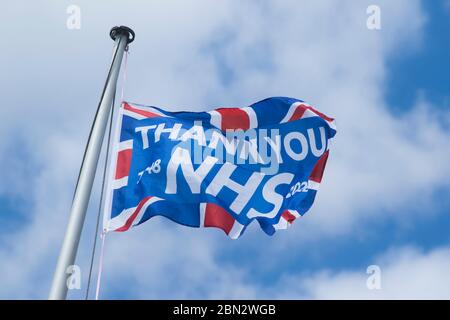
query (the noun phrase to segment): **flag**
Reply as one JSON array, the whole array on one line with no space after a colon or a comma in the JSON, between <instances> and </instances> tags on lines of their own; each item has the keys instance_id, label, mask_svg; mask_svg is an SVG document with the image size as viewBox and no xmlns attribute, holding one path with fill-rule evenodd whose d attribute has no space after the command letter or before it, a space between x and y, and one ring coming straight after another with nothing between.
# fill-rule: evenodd
<instances>
[{"instance_id":1,"label":"flag","mask_svg":"<svg viewBox=\"0 0 450 320\"><path fill-rule=\"evenodd\" d=\"M272 97L242 108L220 108L206 112L169 112L159 108L123 102L119 110L112 139L104 206L104 231L125 231L146 221L155 216L163 216L179 224L194 227L216 227L222 229L230 238L237 239L252 221L256 221L267 235L273 235L277 229L285 229L309 210L315 199L329 154L329 143L336 133L334 119L328 117L301 100L283 97Z\"/></svg>"}]
</instances>

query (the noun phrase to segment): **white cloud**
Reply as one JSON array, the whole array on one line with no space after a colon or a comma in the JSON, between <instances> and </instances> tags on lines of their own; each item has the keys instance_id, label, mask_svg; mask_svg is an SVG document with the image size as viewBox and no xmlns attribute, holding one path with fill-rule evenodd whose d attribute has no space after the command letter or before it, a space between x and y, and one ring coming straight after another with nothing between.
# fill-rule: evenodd
<instances>
[{"instance_id":1,"label":"white cloud","mask_svg":"<svg viewBox=\"0 0 450 320\"><path fill-rule=\"evenodd\" d=\"M450 247L444 247L428 252L423 252L416 248L394 248L373 262L381 268L381 290L369 290L366 285L368 275L365 268L357 270L337 272L329 271L320 271L306 277L301 275L286 276L274 291L280 292L279 298L338 299L450 299L450 271L448 267L450 263Z\"/></svg>"},{"instance_id":2,"label":"white cloud","mask_svg":"<svg viewBox=\"0 0 450 320\"><path fill-rule=\"evenodd\" d=\"M253 270L238 263L222 263L217 261L214 247L208 244L209 235L200 234L193 232L184 232L176 226L181 237L175 237L170 233L162 234L158 232L159 222L155 221L149 233L135 234L132 241L123 241L127 235L122 235L114 240L110 239L110 249L116 252L107 252L107 256L103 292L103 296L112 297L125 289L128 297L140 299L166 298L185 299L209 298L210 299L381 299L450 299L450 247L438 248L427 252L415 247L391 248L370 262L380 267L381 290L369 290L366 285L369 276L366 272L367 266L343 270L323 269L280 272L280 277L261 283L252 276ZM143 249L143 240L148 245ZM261 268L258 264L253 268Z\"/></svg>"},{"instance_id":3,"label":"white cloud","mask_svg":"<svg viewBox=\"0 0 450 320\"><path fill-rule=\"evenodd\" d=\"M274 258L272 264L291 256L289 243L300 243L299 250L306 250L305 240L340 235L351 236L352 227L380 220L380 210L396 217L404 215L410 206L430 206L430 193L438 187L449 187L449 133L440 127L434 108L421 100L411 111L398 115L383 100L388 57L419 47L425 18L419 1L378 1L382 11L382 31L369 31L366 27L366 4L352 1L282 2L181 1L164 3L108 5L79 1L82 17L81 31L65 30L66 8L64 2L8 3L8 23L15 26L15 32L6 34L8 45L0 54L0 64L9 76L0 78L0 86L7 92L0 113L2 120L0 133L3 137L19 137L20 143L11 138L0 141L0 161L12 169L0 172L0 194L5 197L18 196L31 203L24 213L29 221L19 230L2 236L0 244L0 297L45 297L66 221L74 184L84 145L104 77L112 43L107 36L110 25L129 24L137 33L136 41L131 45L126 93L131 100L176 109L204 110L215 106L247 104L271 95L287 95L305 99L338 120L338 131L321 190L314 208L303 220L280 237L264 242L266 252ZM110 236L107 244L105 290L118 291L117 284L122 280L133 281L137 297L257 297L261 288L244 280L251 270L237 264L221 265L215 252L234 247L220 234L190 230L160 222L152 221L127 234ZM86 270L91 237L84 233L78 261ZM241 244L251 250L261 244L253 227ZM320 276L308 289L311 296L320 297L321 280ZM92 231L95 211L90 210L86 231Z\"/></svg>"}]
</instances>

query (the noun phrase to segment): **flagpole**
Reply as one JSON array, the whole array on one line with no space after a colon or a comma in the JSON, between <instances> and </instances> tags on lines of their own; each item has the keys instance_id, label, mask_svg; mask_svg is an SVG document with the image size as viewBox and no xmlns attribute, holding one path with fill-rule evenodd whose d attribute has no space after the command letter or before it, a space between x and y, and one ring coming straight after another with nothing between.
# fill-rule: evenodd
<instances>
[{"instance_id":1,"label":"flagpole","mask_svg":"<svg viewBox=\"0 0 450 320\"><path fill-rule=\"evenodd\" d=\"M115 42L115 49L109 71L88 140L83 159L74 195L68 224L65 236L58 260L49 296L49 300L61 300L66 299L68 289L67 280L70 273L70 267L74 264L88 204L93 184L98 161L100 154L104 136L116 89L116 85L124 53L128 44L132 42L135 36L134 31L129 28L124 26L111 28L110 35Z\"/></svg>"}]
</instances>

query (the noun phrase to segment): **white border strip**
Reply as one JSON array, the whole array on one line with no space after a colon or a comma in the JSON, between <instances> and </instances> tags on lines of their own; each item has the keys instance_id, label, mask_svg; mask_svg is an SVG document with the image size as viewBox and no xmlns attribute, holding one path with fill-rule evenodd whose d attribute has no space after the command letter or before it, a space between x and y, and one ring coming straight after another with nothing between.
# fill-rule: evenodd
<instances>
[{"instance_id":1,"label":"white border strip","mask_svg":"<svg viewBox=\"0 0 450 320\"><path fill-rule=\"evenodd\" d=\"M312 180L308 180L308 189L315 190L319 190L320 185L321 184L317 182Z\"/></svg>"},{"instance_id":2,"label":"white border strip","mask_svg":"<svg viewBox=\"0 0 450 320\"><path fill-rule=\"evenodd\" d=\"M304 103L299 102L295 102L289 107L288 111L285 116L280 122L280 123L284 123L289 122L289 121L292 117L296 110L299 105L304 104Z\"/></svg>"},{"instance_id":3,"label":"white border strip","mask_svg":"<svg viewBox=\"0 0 450 320\"><path fill-rule=\"evenodd\" d=\"M118 150L120 139L120 131L122 125L123 113L123 104L121 104L118 111L115 121L115 125L113 129L111 142L110 143L110 153L108 156L109 161L107 169L107 173L105 187L103 191L105 195L104 203L101 204L103 212L103 230L108 231L110 230L109 224L111 219L113 192L114 192L113 183L115 175L117 163Z\"/></svg>"},{"instance_id":4,"label":"white border strip","mask_svg":"<svg viewBox=\"0 0 450 320\"><path fill-rule=\"evenodd\" d=\"M249 118L249 129L254 129L258 127L258 121L257 116L253 108L249 107L243 107L245 108L240 108L245 112L246 112Z\"/></svg>"},{"instance_id":5,"label":"white border strip","mask_svg":"<svg viewBox=\"0 0 450 320\"><path fill-rule=\"evenodd\" d=\"M131 217L137 208L137 206L135 207L129 208L124 210L118 215L112 219L109 220L108 228L107 231L113 231L118 229L124 226L129 218ZM144 204L136 217L130 226L130 228L138 224L146 210L150 205L158 201L164 200L163 199L156 197L151 197L151 198L147 200Z\"/></svg>"},{"instance_id":6,"label":"white border strip","mask_svg":"<svg viewBox=\"0 0 450 320\"><path fill-rule=\"evenodd\" d=\"M244 225L240 224L237 220L235 220L233 226L228 235L231 239L236 239L240 236L243 229L244 229Z\"/></svg>"},{"instance_id":7,"label":"white border strip","mask_svg":"<svg viewBox=\"0 0 450 320\"><path fill-rule=\"evenodd\" d=\"M199 210L199 218L200 220L199 227L204 227L205 216L207 203L200 203Z\"/></svg>"},{"instance_id":8,"label":"white border strip","mask_svg":"<svg viewBox=\"0 0 450 320\"><path fill-rule=\"evenodd\" d=\"M221 130L222 126L222 118L221 114L217 111L215 110L211 110L213 111L209 111L206 113L210 114L211 117L210 122L211 125Z\"/></svg>"}]
</instances>

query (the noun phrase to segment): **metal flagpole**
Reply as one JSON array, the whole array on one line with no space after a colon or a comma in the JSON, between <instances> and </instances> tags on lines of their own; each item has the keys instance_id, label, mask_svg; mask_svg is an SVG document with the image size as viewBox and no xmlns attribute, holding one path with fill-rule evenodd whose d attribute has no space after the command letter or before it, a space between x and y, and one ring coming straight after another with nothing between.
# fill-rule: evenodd
<instances>
[{"instance_id":1,"label":"metal flagpole","mask_svg":"<svg viewBox=\"0 0 450 320\"><path fill-rule=\"evenodd\" d=\"M81 167L75 191L69 221L64 240L57 263L49 296L49 300L61 300L66 298L68 288L67 284L68 270L74 263L80 238L96 170L97 165L100 154L104 136L116 89L116 85L124 52L128 44L132 42L135 36L134 31L129 28L124 26L111 28L110 35L115 42L115 49L109 71L88 140Z\"/></svg>"}]
</instances>

